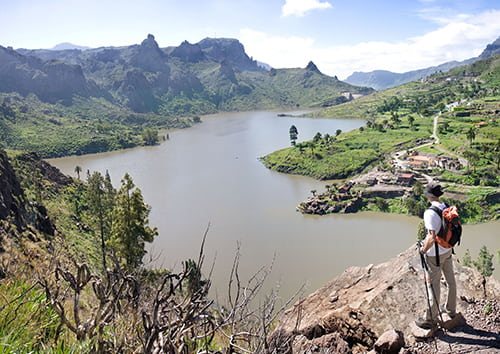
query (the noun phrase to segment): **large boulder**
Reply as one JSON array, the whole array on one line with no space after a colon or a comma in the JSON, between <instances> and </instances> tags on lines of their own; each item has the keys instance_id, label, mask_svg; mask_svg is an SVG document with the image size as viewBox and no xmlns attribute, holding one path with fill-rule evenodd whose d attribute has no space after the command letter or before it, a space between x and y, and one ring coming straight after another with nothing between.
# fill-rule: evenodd
<instances>
[{"instance_id":1,"label":"large boulder","mask_svg":"<svg viewBox=\"0 0 500 354\"><path fill-rule=\"evenodd\" d=\"M283 314L275 330L270 337L271 346L279 352L297 352L297 348L292 347L297 336L305 336L309 341L334 333L338 333L351 347L366 350L373 348L376 341L385 331L393 330L401 332L406 343L414 343L410 325L416 317L423 315L426 305L425 292L422 269L419 256L414 246L389 261L378 265L369 265L365 267L352 267L306 298L297 302ZM464 312L469 304L462 299L470 298L491 299L500 299L500 283L490 276L486 278L473 269L465 267L454 261L455 272L458 291L458 312ZM446 290L443 282L442 291L444 297ZM301 341L301 346L306 345Z\"/></svg>"}]
</instances>

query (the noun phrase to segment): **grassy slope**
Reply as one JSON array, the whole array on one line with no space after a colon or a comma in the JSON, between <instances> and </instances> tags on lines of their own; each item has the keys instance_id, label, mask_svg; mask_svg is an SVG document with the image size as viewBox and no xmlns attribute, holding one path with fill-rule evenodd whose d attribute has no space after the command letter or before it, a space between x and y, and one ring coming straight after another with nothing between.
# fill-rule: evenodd
<instances>
[{"instance_id":1,"label":"grassy slope","mask_svg":"<svg viewBox=\"0 0 500 354\"><path fill-rule=\"evenodd\" d=\"M190 120L165 117L153 114L138 114L112 104L103 99L93 98L74 98L74 104L70 106L48 104L40 101L33 95L23 97L16 94L0 94L0 99L8 102L13 114L0 119L2 129L0 133L0 140L6 148L28 151L37 151L41 157L54 157L66 155L101 152L142 145L141 132L145 128L186 127L191 124Z\"/></svg>"}]
</instances>

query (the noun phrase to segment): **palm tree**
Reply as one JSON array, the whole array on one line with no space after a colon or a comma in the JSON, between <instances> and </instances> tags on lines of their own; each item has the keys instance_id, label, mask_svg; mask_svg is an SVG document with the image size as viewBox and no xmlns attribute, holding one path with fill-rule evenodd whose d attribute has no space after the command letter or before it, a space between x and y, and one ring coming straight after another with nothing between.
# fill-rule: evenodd
<instances>
[{"instance_id":1,"label":"palm tree","mask_svg":"<svg viewBox=\"0 0 500 354\"><path fill-rule=\"evenodd\" d=\"M77 173L77 177L80 181L80 173L82 172L82 168L78 165L76 166L75 167L74 172Z\"/></svg>"},{"instance_id":2,"label":"palm tree","mask_svg":"<svg viewBox=\"0 0 500 354\"><path fill-rule=\"evenodd\" d=\"M476 136L476 129L474 127L470 127L468 131L466 132L466 136L470 143L471 145Z\"/></svg>"}]
</instances>

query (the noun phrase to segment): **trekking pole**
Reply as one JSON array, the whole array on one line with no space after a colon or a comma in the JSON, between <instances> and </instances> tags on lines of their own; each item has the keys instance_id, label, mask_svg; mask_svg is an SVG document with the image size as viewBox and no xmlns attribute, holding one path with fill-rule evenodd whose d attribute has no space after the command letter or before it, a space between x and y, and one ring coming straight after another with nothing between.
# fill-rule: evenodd
<instances>
[{"instance_id":1,"label":"trekking pole","mask_svg":"<svg viewBox=\"0 0 500 354\"><path fill-rule=\"evenodd\" d=\"M419 250L421 250L421 241L417 241L417 245L419 252L421 260L422 267L424 271L424 285L426 292L426 298L429 312L432 316L432 311L430 301L429 290L427 284L427 275L428 267L425 260L423 253Z\"/></svg>"},{"instance_id":2,"label":"trekking pole","mask_svg":"<svg viewBox=\"0 0 500 354\"><path fill-rule=\"evenodd\" d=\"M426 296L429 312L432 317L432 309L430 303L429 295L429 291L427 285L427 272L430 271L424 255L421 251L422 246L421 241L417 241L417 246L420 254L421 262L424 272L424 283L426 291ZM436 296L432 282L429 282L434 300L435 301L441 323L439 327L446 332L447 330L443 327L444 321L440 310L439 309L439 303ZM453 353L451 343L448 343L449 348L451 353ZM437 348L437 343L435 340L436 350Z\"/></svg>"},{"instance_id":3,"label":"trekking pole","mask_svg":"<svg viewBox=\"0 0 500 354\"><path fill-rule=\"evenodd\" d=\"M429 292L427 286L427 274L429 271L429 267L422 252L420 252L422 246L421 241L417 241L417 245L419 250L419 252L421 259L422 266L424 269L424 279L426 283L427 303L428 301L429 312L432 317L432 311L429 299ZM441 312L439 308L439 302L435 293L433 285L431 279L429 279L430 289L431 287L431 292L435 302L441 324L444 324L444 321ZM442 325L439 327L443 328Z\"/></svg>"}]
</instances>

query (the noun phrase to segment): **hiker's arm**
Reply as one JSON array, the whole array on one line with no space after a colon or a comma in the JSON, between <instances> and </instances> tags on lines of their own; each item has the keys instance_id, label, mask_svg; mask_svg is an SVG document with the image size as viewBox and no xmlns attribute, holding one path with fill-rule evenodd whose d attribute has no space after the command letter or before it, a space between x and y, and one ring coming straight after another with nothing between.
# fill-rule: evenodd
<instances>
[{"instance_id":1,"label":"hiker's arm","mask_svg":"<svg viewBox=\"0 0 500 354\"><path fill-rule=\"evenodd\" d=\"M436 233L435 230L428 230L428 232L426 238L424 239L422 249L425 254L434 244L435 242Z\"/></svg>"}]
</instances>

